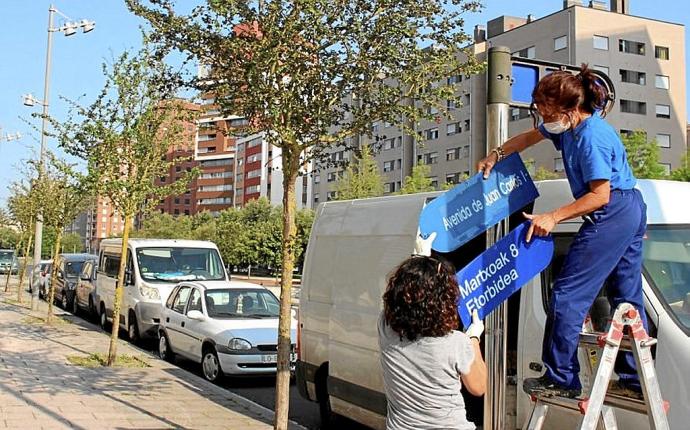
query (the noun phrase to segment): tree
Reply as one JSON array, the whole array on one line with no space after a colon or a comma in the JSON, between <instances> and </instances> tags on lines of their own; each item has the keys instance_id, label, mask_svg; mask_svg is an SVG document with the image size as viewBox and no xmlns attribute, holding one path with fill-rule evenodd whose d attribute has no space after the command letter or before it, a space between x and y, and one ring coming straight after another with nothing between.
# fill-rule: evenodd
<instances>
[{"instance_id":1,"label":"tree","mask_svg":"<svg viewBox=\"0 0 690 430\"><path fill-rule=\"evenodd\" d=\"M61 246L62 252L67 253L79 253L84 251L84 243L82 238L79 234L75 233L70 233L62 235Z\"/></svg>"},{"instance_id":2,"label":"tree","mask_svg":"<svg viewBox=\"0 0 690 430\"><path fill-rule=\"evenodd\" d=\"M178 164L180 160L166 161L166 153L172 146L185 144L192 138L186 126L193 121L196 111L193 106L176 98L179 87L179 79L163 61L162 57L153 52L147 45L138 54L122 53L111 67L103 66L106 82L103 89L92 104L85 108L73 102L69 120L58 126L62 146L69 152L87 160L92 187L96 194L108 198L117 213L125 219L122 237L122 256L127 255L128 240L135 216L162 198L182 193L187 187L191 179L198 174L198 169L194 169L168 185L154 186L154 179L168 174L171 165ZM119 269L113 311L116 319L120 313L127 258L122 258ZM107 363L110 367L116 359L119 324L115 323L111 334Z\"/></svg>"},{"instance_id":3,"label":"tree","mask_svg":"<svg viewBox=\"0 0 690 430\"><path fill-rule=\"evenodd\" d=\"M132 233L132 237L152 238L187 239L192 239L192 221L191 217L182 215L178 216L173 216L166 213L157 213L148 216L144 219L142 228Z\"/></svg>"},{"instance_id":4,"label":"tree","mask_svg":"<svg viewBox=\"0 0 690 430\"><path fill-rule=\"evenodd\" d=\"M660 179L664 177L665 173L663 168L659 163L659 149L656 140L647 141L647 133L643 130L635 130L635 131L622 137L622 140L626 150L628 161L633 171L634 176L641 179Z\"/></svg>"},{"instance_id":5,"label":"tree","mask_svg":"<svg viewBox=\"0 0 690 430\"><path fill-rule=\"evenodd\" d=\"M187 15L178 15L171 0L126 0L130 10L147 20L153 28L150 37L166 51L177 50L208 67L208 74L193 83L199 90L213 93L222 112L246 117L251 132L264 132L268 143L281 150L283 179L283 237L277 372L275 428L287 428L290 370L290 333L292 273L297 248L295 216L295 181L309 161L322 159L335 146L351 149L347 138L371 133L373 121L396 123L404 116L407 131L415 134L414 127L421 119L435 120L429 107L434 106L444 115L448 114L448 101L460 101L453 84L446 82L450 75L475 73L480 67L467 47L471 39L463 30L464 13L479 8L479 2L466 0L301 0L248 2L243 0L210 0Z\"/></svg>"},{"instance_id":6,"label":"tree","mask_svg":"<svg viewBox=\"0 0 690 430\"><path fill-rule=\"evenodd\" d=\"M384 180L373 157L371 149L368 145L363 145L354 158L353 162L349 163L342 177L338 179L335 185L335 189L338 200L345 200L360 199L380 196L384 194Z\"/></svg>"},{"instance_id":7,"label":"tree","mask_svg":"<svg viewBox=\"0 0 690 430\"><path fill-rule=\"evenodd\" d=\"M418 164L413 167L410 176L406 176L400 191L400 194L410 194L434 191L436 190L432 183L430 176L431 171L430 166L423 164Z\"/></svg>"},{"instance_id":8,"label":"tree","mask_svg":"<svg viewBox=\"0 0 690 430\"><path fill-rule=\"evenodd\" d=\"M688 149L684 155L681 161L681 167L678 168L672 171L671 175L671 179L678 181L690 182L690 149Z\"/></svg>"},{"instance_id":9,"label":"tree","mask_svg":"<svg viewBox=\"0 0 690 430\"><path fill-rule=\"evenodd\" d=\"M43 216L45 223L54 229L56 233L56 237L52 254L53 261L57 263L61 248L61 241L65 227L74 221L77 216L93 202L88 183L87 177L76 171L73 165L59 159L49 153L47 158L48 162L36 187L43 196L50 196L43 206ZM57 275L59 271L59 264L52 264L50 287L48 294L48 312L46 322L50 324L52 319L54 296L54 289L57 282Z\"/></svg>"}]
</instances>

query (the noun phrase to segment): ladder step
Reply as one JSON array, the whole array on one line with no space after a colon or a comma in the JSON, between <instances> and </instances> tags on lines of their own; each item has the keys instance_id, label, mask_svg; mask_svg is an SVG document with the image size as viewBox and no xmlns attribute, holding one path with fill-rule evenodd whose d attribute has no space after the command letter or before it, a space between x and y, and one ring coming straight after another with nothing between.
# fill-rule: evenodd
<instances>
[{"instance_id":1,"label":"ladder step","mask_svg":"<svg viewBox=\"0 0 690 430\"><path fill-rule=\"evenodd\" d=\"M581 332L580 335L580 344L582 345L595 347L600 348L602 347L600 338L601 339L606 336L606 333L591 333ZM619 350L623 351L632 351L631 341L628 335L624 335L621 341Z\"/></svg>"},{"instance_id":2,"label":"ladder step","mask_svg":"<svg viewBox=\"0 0 690 430\"><path fill-rule=\"evenodd\" d=\"M607 394L604 400L604 405L642 414L647 414L647 408L646 403L642 400L634 399L614 394ZM585 401L586 399L559 397L561 396L552 396L541 394L532 394L533 401L537 400L545 404L571 410L582 414L582 408L581 403Z\"/></svg>"}]
</instances>

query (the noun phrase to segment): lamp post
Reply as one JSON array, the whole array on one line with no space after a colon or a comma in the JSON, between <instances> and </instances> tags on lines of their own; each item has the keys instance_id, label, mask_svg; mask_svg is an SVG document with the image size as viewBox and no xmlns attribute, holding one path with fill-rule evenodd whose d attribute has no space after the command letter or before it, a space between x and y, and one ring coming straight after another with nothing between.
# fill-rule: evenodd
<instances>
[{"instance_id":1,"label":"lamp post","mask_svg":"<svg viewBox=\"0 0 690 430\"><path fill-rule=\"evenodd\" d=\"M44 98L41 102L30 94L23 97L25 106L33 106L37 103L42 105L42 125L40 147L39 178L45 170L46 154L46 148L49 100L51 62L52 40L52 35L56 32L61 32L66 36L70 36L75 34L77 29L81 28L83 33L87 33L91 31L95 28L95 22L84 19L77 21L73 21L67 16L58 10L54 5L50 5L47 31L48 35L47 42L46 61L44 81ZM42 212L40 210L36 218L34 245L34 268L40 264L41 256L43 224ZM65 24L58 27L54 27L54 15L57 13L66 20ZM36 288L32 293L32 297L31 301L33 309L37 303L37 296L38 292Z\"/></svg>"}]
</instances>

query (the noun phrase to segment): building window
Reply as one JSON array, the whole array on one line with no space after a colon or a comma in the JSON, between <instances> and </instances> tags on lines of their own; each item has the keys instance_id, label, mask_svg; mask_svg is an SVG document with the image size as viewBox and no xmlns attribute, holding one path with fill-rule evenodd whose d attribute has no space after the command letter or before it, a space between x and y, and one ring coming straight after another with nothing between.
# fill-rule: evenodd
<instances>
[{"instance_id":1,"label":"building window","mask_svg":"<svg viewBox=\"0 0 690 430\"><path fill-rule=\"evenodd\" d=\"M663 134L659 133L661 134L656 134L656 141L658 146L664 148L670 148L671 146L671 135L669 134Z\"/></svg>"},{"instance_id":2,"label":"building window","mask_svg":"<svg viewBox=\"0 0 690 430\"><path fill-rule=\"evenodd\" d=\"M659 163L660 165L664 170L664 174L667 176L671 174L671 164L669 163Z\"/></svg>"},{"instance_id":3,"label":"building window","mask_svg":"<svg viewBox=\"0 0 690 430\"><path fill-rule=\"evenodd\" d=\"M658 46L659 45L655 46L655 58L663 60L670 60L669 49L668 47Z\"/></svg>"},{"instance_id":4,"label":"building window","mask_svg":"<svg viewBox=\"0 0 690 430\"><path fill-rule=\"evenodd\" d=\"M646 115L646 103L637 101L621 99L620 104L621 112L628 113L632 113L637 114Z\"/></svg>"},{"instance_id":5,"label":"building window","mask_svg":"<svg viewBox=\"0 0 690 430\"><path fill-rule=\"evenodd\" d=\"M395 168L395 164L394 160L390 160L392 161L385 161L383 164L383 172L389 172L394 170Z\"/></svg>"},{"instance_id":6,"label":"building window","mask_svg":"<svg viewBox=\"0 0 690 430\"><path fill-rule=\"evenodd\" d=\"M434 129L429 129L425 131L425 134L426 140L434 140L438 139L439 135L438 128L432 128Z\"/></svg>"},{"instance_id":7,"label":"building window","mask_svg":"<svg viewBox=\"0 0 690 430\"><path fill-rule=\"evenodd\" d=\"M593 69L601 72L608 76L609 74L609 67L605 66L595 65L592 66Z\"/></svg>"},{"instance_id":8,"label":"building window","mask_svg":"<svg viewBox=\"0 0 690 430\"><path fill-rule=\"evenodd\" d=\"M247 173L247 178L253 178L260 177L261 175L261 169L256 169L248 172Z\"/></svg>"},{"instance_id":9,"label":"building window","mask_svg":"<svg viewBox=\"0 0 690 430\"><path fill-rule=\"evenodd\" d=\"M384 183L384 193L391 193L395 191L395 184L394 182Z\"/></svg>"},{"instance_id":10,"label":"building window","mask_svg":"<svg viewBox=\"0 0 690 430\"><path fill-rule=\"evenodd\" d=\"M316 175L314 175L314 182L315 184L319 184L321 179L320 180L320 175L318 174Z\"/></svg>"},{"instance_id":11,"label":"building window","mask_svg":"<svg viewBox=\"0 0 690 430\"><path fill-rule=\"evenodd\" d=\"M469 131L470 129L470 120L468 119L467 118L464 122L464 129L465 131Z\"/></svg>"},{"instance_id":12,"label":"building window","mask_svg":"<svg viewBox=\"0 0 690 430\"><path fill-rule=\"evenodd\" d=\"M461 132L461 128L459 123L450 123L452 124L447 124L447 135L453 135L458 133Z\"/></svg>"},{"instance_id":13,"label":"building window","mask_svg":"<svg viewBox=\"0 0 690 430\"><path fill-rule=\"evenodd\" d=\"M174 201L175 204L179 204L180 203L180 199L179 198L175 198Z\"/></svg>"},{"instance_id":14,"label":"building window","mask_svg":"<svg viewBox=\"0 0 690 430\"><path fill-rule=\"evenodd\" d=\"M329 201L333 200L337 198L337 192L335 191L329 191L327 194L327 201Z\"/></svg>"},{"instance_id":15,"label":"building window","mask_svg":"<svg viewBox=\"0 0 690 430\"><path fill-rule=\"evenodd\" d=\"M670 117L670 107L669 105L657 104L656 107L656 117L658 118L662 118L669 119Z\"/></svg>"},{"instance_id":16,"label":"building window","mask_svg":"<svg viewBox=\"0 0 690 430\"><path fill-rule=\"evenodd\" d=\"M559 50L567 48L568 44L567 43L567 36L560 36L562 37L555 38L554 41L554 51L559 51Z\"/></svg>"},{"instance_id":17,"label":"building window","mask_svg":"<svg viewBox=\"0 0 690 430\"><path fill-rule=\"evenodd\" d=\"M619 51L626 53L640 55L645 55L645 45L644 43L627 40L621 39L619 41Z\"/></svg>"},{"instance_id":18,"label":"building window","mask_svg":"<svg viewBox=\"0 0 690 430\"><path fill-rule=\"evenodd\" d=\"M320 194L318 193L314 193L314 203L318 203L320 198Z\"/></svg>"},{"instance_id":19,"label":"building window","mask_svg":"<svg viewBox=\"0 0 690 430\"><path fill-rule=\"evenodd\" d=\"M620 73L621 81L625 83L631 83L641 85L646 85L646 73L644 72L634 71L630 70L620 69L619 71Z\"/></svg>"},{"instance_id":20,"label":"building window","mask_svg":"<svg viewBox=\"0 0 690 430\"><path fill-rule=\"evenodd\" d=\"M593 38L593 45L594 49L604 50L608 50L609 48L609 41L608 37L604 36L594 35Z\"/></svg>"},{"instance_id":21,"label":"building window","mask_svg":"<svg viewBox=\"0 0 690 430\"><path fill-rule=\"evenodd\" d=\"M190 203L190 199L185 199L184 202L185 205L189 205Z\"/></svg>"},{"instance_id":22,"label":"building window","mask_svg":"<svg viewBox=\"0 0 690 430\"><path fill-rule=\"evenodd\" d=\"M187 209L184 210L184 215L188 215L186 216L190 215L190 211Z\"/></svg>"},{"instance_id":23,"label":"building window","mask_svg":"<svg viewBox=\"0 0 690 430\"><path fill-rule=\"evenodd\" d=\"M179 209L174 209L174 215L178 215L180 214Z\"/></svg>"},{"instance_id":24,"label":"building window","mask_svg":"<svg viewBox=\"0 0 690 430\"><path fill-rule=\"evenodd\" d=\"M656 75L655 78L655 87L661 89L666 89L666 90L670 89L670 85L669 76L663 75Z\"/></svg>"},{"instance_id":25,"label":"building window","mask_svg":"<svg viewBox=\"0 0 690 430\"><path fill-rule=\"evenodd\" d=\"M458 148L452 148L446 150L446 159L447 161L451 161L457 159L459 154Z\"/></svg>"},{"instance_id":26,"label":"building window","mask_svg":"<svg viewBox=\"0 0 690 430\"><path fill-rule=\"evenodd\" d=\"M527 118L531 117L530 116L530 114L529 109L525 108L512 108L511 111L510 121L515 121Z\"/></svg>"},{"instance_id":27,"label":"building window","mask_svg":"<svg viewBox=\"0 0 690 430\"><path fill-rule=\"evenodd\" d=\"M524 58L528 58L532 59L536 57L536 55L535 46L532 46L525 48L518 51L513 54L513 55L518 56Z\"/></svg>"},{"instance_id":28,"label":"building window","mask_svg":"<svg viewBox=\"0 0 690 430\"><path fill-rule=\"evenodd\" d=\"M327 182L333 182L337 179L337 175L336 172L329 172L327 175Z\"/></svg>"},{"instance_id":29,"label":"building window","mask_svg":"<svg viewBox=\"0 0 690 430\"><path fill-rule=\"evenodd\" d=\"M559 157L554 159L554 171L558 172L562 172L564 169L563 158L561 157Z\"/></svg>"},{"instance_id":30,"label":"building window","mask_svg":"<svg viewBox=\"0 0 690 430\"><path fill-rule=\"evenodd\" d=\"M247 194L260 193L260 185L252 185L254 186L249 186L245 188L246 195Z\"/></svg>"}]
</instances>

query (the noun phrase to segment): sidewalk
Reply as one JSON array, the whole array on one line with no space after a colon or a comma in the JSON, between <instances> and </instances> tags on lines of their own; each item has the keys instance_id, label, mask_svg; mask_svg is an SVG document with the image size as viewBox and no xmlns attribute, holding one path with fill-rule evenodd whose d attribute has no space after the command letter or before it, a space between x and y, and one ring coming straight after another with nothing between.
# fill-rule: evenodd
<instances>
[{"instance_id":1,"label":"sidewalk","mask_svg":"<svg viewBox=\"0 0 690 430\"><path fill-rule=\"evenodd\" d=\"M134 355L144 360L150 368L85 368L69 364L66 357L76 355L83 356L95 352L107 352L108 336L93 325L56 307L55 313L68 322L47 327L33 317L46 317L47 303L41 302L41 311L34 312L12 302L16 297L16 288L14 293L0 293L0 428L31 429L171 429L272 429L273 412L158 358L123 341L118 345L118 353ZM298 425L291 423L290 429L301 429ZM25 303L30 299L25 294Z\"/></svg>"}]
</instances>

